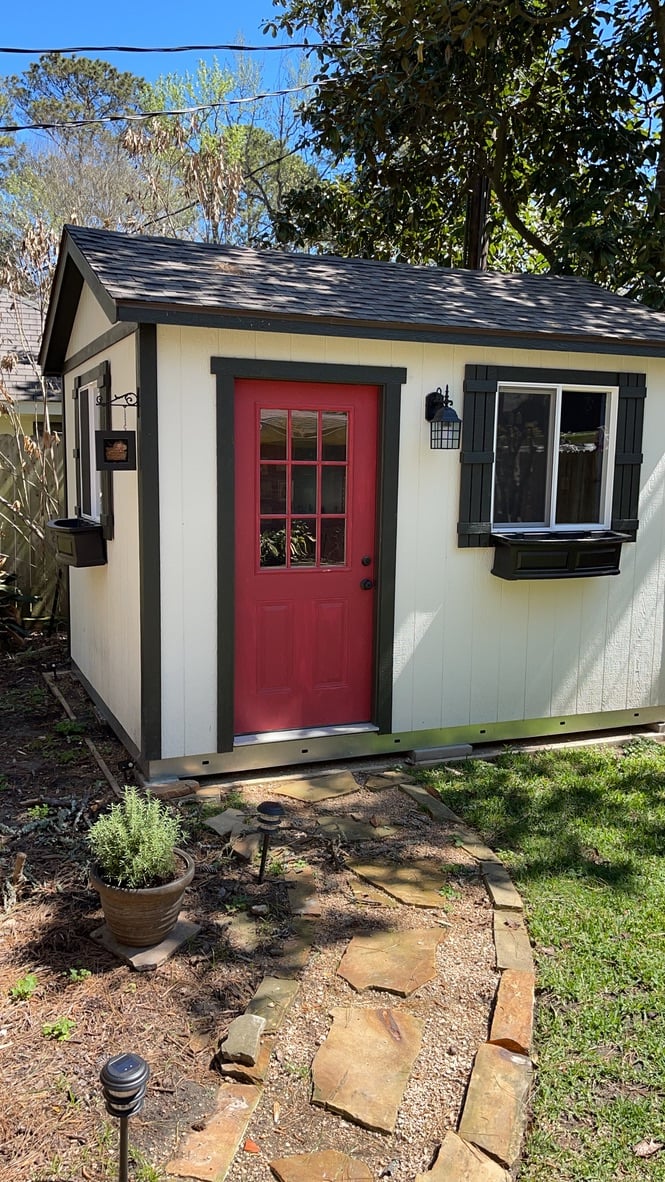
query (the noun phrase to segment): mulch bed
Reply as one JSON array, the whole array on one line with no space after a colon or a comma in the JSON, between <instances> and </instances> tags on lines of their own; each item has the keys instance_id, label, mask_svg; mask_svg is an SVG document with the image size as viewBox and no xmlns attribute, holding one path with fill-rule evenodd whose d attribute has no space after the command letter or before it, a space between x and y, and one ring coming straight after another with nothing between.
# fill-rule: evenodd
<instances>
[{"instance_id":1,"label":"mulch bed","mask_svg":"<svg viewBox=\"0 0 665 1182\"><path fill-rule=\"evenodd\" d=\"M212 1109L221 1080L213 1061L218 1041L275 964L290 931L286 892L279 866L259 885L255 866L228 856L219 837L204 824L201 804L176 803L191 829L187 847L196 859L196 878L188 892L186 914L201 924L201 934L155 973L134 973L88 938L102 920L97 895L88 887L85 833L96 815L116 799L83 739L91 738L118 783L132 782L129 757L68 672L64 639L35 639L21 652L0 656L0 1032L2 1103L0 1107L0 1182L44 1182L117 1177L117 1128L104 1109L98 1075L108 1056L131 1049L150 1062L151 1076L144 1113L132 1121L130 1134L138 1177L153 1182L147 1163L162 1170L183 1134L200 1125ZM345 886L344 850L315 832L316 811L282 797L293 836L285 867L304 859L313 867L326 907L318 929L312 961L274 1057L265 1096L249 1130L262 1154L239 1154L228 1181L270 1179L269 1158L321 1148L320 1139L362 1157L378 1173L390 1165L392 1182L409 1182L417 1170L425 1170L445 1128L455 1126L475 1047L485 1036L495 982L491 944L491 910L468 856L451 842L437 841L436 855L460 868L446 905L448 928L445 950L449 987L444 996L414 995L428 1020L427 1046L414 1074L395 1135L391 1139L350 1125L309 1105L308 1065L326 1033L331 1004L370 1004L334 975L334 967L358 922L371 923L371 910L363 918ZM411 813L415 822L403 835L414 858L434 848L414 805L392 790L381 798L381 822ZM256 952L243 952L228 939L227 919L260 902L270 908ZM63 671L57 682L84 730L70 726L41 674L53 669ZM377 810L378 799L363 791L352 809ZM253 806L266 796L265 785L246 788L244 798ZM18 854L26 854L22 880L12 885ZM423 910L417 922L437 922ZM324 811L348 808L343 800Z\"/></svg>"}]
</instances>

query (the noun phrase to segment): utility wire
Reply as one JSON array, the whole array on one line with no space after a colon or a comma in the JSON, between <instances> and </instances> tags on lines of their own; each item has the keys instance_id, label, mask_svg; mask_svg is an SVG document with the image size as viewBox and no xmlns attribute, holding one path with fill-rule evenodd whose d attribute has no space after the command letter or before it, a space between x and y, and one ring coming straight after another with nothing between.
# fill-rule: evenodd
<instances>
[{"instance_id":1,"label":"utility wire","mask_svg":"<svg viewBox=\"0 0 665 1182\"><path fill-rule=\"evenodd\" d=\"M21 125L0 125L0 133L12 133L29 131L66 129L117 122L137 122L164 117L178 117L221 108L230 105L248 104L275 97L280 97L300 93L307 89L321 84L313 82L308 82L296 87L268 92L250 96L226 99L222 101L203 104L180 109L159 110L150 112L133 112L65 121L44 122Z\"/></svg>"},{"instance_id":2,"label":"utility wire","mask_svg":"<svg viewBox=\"0 0 665 1182\"><path fill-rule=\"evenodd\" d=\"M348 48L345 43L332 41L304 41L285 44L247 45L241 44L191 45L160 47L110 45L96 46L80 46L57 48L36 48L0 47L0 53L20 55L42 55L54 53L108 52L129 53L173 53L219 51L250 52L272 52L277 51Z\"/></svg>"}]
</instances>

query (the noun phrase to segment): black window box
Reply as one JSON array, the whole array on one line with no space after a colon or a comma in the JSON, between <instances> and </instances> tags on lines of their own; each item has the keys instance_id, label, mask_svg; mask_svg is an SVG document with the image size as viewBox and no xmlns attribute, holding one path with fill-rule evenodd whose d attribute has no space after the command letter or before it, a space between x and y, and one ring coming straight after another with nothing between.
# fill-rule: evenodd
<instances>
[{"instance_id":1,"label":"black window box","mask_svg":"<svg viewBox=\"0 0 665 1182\"><path fill-rule=\"evenodd\" d=\"M622 543L633 539L627 534L608 530L575 533L558 531L491 533L491 541L495 548L494 564L491 573L501 578L509 580L572 578L619 574Z\"/></svg>"},{"instance_id":2,"label":"black window box","mask_svg":"<svg viewBox=\"0 0 665 1182\"><path fill-rule=\"evenodd\" d=\"M77 567L88 567L106 564L106 546L101 525L79 517L50 520L47 525L55 542L57 563Z\"/></svg>"}]
</instances>

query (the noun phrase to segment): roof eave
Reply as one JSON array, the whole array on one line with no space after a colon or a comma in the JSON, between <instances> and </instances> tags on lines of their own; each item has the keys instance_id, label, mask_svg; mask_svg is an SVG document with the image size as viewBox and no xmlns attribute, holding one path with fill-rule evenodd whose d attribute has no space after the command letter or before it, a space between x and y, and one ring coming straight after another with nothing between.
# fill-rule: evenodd
<instances>
[{"instance_id":1,"label":"roof eave","mask_svg":"<svg viewBox=\"0 0 665 1182\"><path fill-rule=\"evenodd\" d=\"M227 328L312 335L323 334L333 336L386 339L485 346L492 343L497 347L608 354L665 357L665 334L662 342L640 338L619 338L615 335L532 332L473 326L465 327L333 317L324 315L284 314L243 309L214 309L193 305L147 301L119 301L116 305L117 321L126 321L196 327Z\"/></svg>"}]
</instances>

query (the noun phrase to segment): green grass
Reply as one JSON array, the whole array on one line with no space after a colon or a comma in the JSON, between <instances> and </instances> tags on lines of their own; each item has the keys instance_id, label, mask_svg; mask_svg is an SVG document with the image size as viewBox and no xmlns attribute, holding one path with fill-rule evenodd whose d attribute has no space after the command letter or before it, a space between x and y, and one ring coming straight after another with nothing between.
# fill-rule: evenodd
<instances>
[{"instance_id":1,"label":"green grass","mask_svg":"<svg viewBox=\"0 0 665 1182\"><path fill-rule=\"evenodd\" d=\"M445 804L474 825L504 860L524 900L537 966L537 1067L532 1126L519 1176L519 1182L589 1182L665 1180L665 1150L646 1160L635 1155L632 1148L643 1139L665 1140L665 748L651 740L637 740L622 753L609 748L542 752L531 756L511 752L491 763L475 760L422 774L437 787Z\"/></svg>"}]
</instances>

